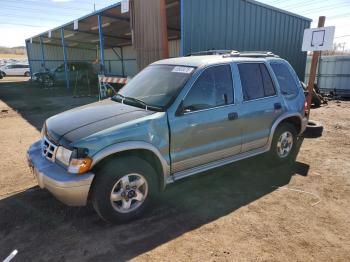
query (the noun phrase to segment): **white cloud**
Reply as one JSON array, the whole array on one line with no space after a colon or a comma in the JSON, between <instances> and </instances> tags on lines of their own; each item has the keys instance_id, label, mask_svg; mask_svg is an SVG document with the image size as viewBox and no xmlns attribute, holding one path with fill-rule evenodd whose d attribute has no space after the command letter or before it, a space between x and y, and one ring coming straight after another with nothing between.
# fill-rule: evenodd
<instances>
[{"instance_id":1,"label":"white cloud","mask_svg":"<svg viewBox=\"0 0 350 262\"><path fill-rule=\"evenodd\" d=\"M25 44L25 39L29 38L45 31L49 28L45 27L37 27L13 26L9 26L5 27L1 26L0 29L0 35L5 36L7 37L1 37L0 42L0 46L14 47L15 46L24 46Z\"/></svg>"}]
</instances>

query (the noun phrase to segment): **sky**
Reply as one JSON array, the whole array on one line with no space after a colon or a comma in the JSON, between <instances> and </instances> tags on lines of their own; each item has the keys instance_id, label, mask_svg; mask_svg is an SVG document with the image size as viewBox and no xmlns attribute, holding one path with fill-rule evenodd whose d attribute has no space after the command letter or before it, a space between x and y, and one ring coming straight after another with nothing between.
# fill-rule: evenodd
<instances>
[{"instance_id":1,"label":"sky","mask_svg":"<svg viewBox=\"0 0 350 262\"><path fill-rule=\"evenodd\" d=\"M83 16L91 12L95 9L97 10L120 1L116 0L19 0L0 0L0 46L5 46L12 47L25 45L24 40L28 38ZM350 49L350 0L260 0L260 2L267 4L313 19L312 27L317 27L317 22L320 15L326 15L326 26L336 26L335 37L335 42L340 43L345 43L345 49Z\"/></svg>"}]
</instances>

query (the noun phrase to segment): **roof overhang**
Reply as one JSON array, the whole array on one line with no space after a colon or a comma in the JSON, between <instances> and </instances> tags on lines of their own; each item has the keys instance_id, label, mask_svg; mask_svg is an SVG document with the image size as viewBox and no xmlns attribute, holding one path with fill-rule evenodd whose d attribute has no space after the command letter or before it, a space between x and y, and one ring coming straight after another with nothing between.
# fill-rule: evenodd
<instances>
[{"instance_id":1,"label":"roof overhang","mask_svg":"<svg viewBox=\"0 0 350 262\"><path fill-rule=\"evenodd\" d=\"M31 38L32 43L40 43L41 41L45 45L62 46L61 31L63 28L64 34L64 40L67 47L75 47L85 49L94 49L100 45L98 21L98 16L101 16L103 32L104 48L111 48L132 45L132 39L130 27L130 12L125 13L121 13L121 4L120 2L107 7L55 28L25 40L29 42ZM168 36L169 40L174 39L180 39L181 34L180 17L180 0L166 0L168 31ZM78 28L74 28L74 23L78 23Z\"/></svg>"}]
</instances>

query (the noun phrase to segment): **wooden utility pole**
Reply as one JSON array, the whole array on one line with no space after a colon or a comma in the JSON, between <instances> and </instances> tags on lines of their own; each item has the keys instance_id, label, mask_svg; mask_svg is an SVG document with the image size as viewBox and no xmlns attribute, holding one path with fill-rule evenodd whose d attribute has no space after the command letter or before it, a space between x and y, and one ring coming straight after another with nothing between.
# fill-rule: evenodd
<instances>
[{"instance_id":1,"label":"wooden utility pole","mask_svg":"<svg viewBox=\"0 0 350 262\"><path fill-rule=\"evenodd\" d=\"M307 116L309 119L312 99L314 86L315 81L316 77L317 66L319 58L321 51L313 51L312 59L309 77L308 86L307 107L308 105ZM325 21L325 16L320 16L318 22L318 28L323 27L324 27Z\"/></svg>"}]
</instances>

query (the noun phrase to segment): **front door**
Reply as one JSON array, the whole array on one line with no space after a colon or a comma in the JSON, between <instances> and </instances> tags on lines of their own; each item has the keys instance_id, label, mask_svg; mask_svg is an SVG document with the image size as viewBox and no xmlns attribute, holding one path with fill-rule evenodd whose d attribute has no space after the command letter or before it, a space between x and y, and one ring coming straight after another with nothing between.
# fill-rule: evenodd
<instances>
[{"instance_id":1,"label":"front door","mask_svg":"<svg viewBox=\"0 0 350 262\"><path fill-rule=\"evenodd\" d=\"M212 66L203 71L194 83L182 102L181 108L182 114L173 116L169 116L169 121L171 136L171 143L170 152L172 163L172 173L174 173L222 159L238 154L241 150L241 128L239 122L238 107L235 103L231 67L228 63L224 65Z\"/></svg>"},{"instance_id":2,"label":"front door","mask_svg":"<svg viewBox=\"0 0 350 262\"><path fill-rule=\"evenodd\" d=\"M16 69L15 65L9 65L4 69L6 69L5 73L7 74L5 75L9 75L13 76L11 75L16 75Z\"/></svg>"}]
</instances>

